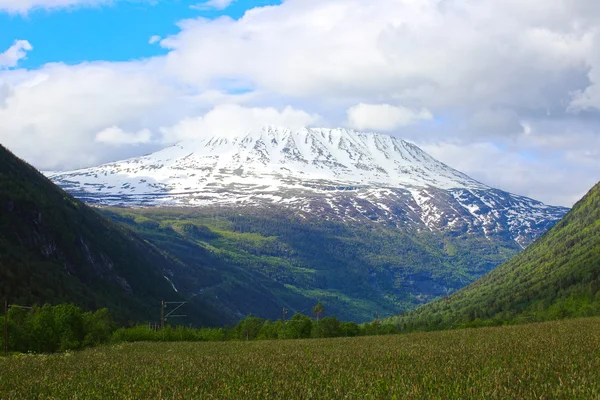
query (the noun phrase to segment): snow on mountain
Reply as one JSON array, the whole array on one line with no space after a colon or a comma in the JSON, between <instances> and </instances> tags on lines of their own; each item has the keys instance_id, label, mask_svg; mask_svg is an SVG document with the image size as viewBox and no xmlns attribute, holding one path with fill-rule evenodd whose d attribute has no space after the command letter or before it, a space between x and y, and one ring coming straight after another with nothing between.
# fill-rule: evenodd
<instances>
[{"instance_id":1,"label":"snow on mountain","mask_svg":"<svg viewBox=\"0 0 600 400\"><path fill-rule=\"evenodd\" d=\"M421 229L441 230L459 233L479 232L487 236L504 235L523 246L528 244L564 215L568 209L548 206L526 197L513 195L487 186L434 159L416 146L400 139L386 135L342 129L291 129L268 126L237 137L217 136L181 143L149 155L80 170L65 172L47 172L48 177L66 190L88 202L109 205L142 206L168 205L207 206L275 206L291 208L301 214L319 215L324 218L355 220L363 218Z\"/></svg>"}]
</instances>

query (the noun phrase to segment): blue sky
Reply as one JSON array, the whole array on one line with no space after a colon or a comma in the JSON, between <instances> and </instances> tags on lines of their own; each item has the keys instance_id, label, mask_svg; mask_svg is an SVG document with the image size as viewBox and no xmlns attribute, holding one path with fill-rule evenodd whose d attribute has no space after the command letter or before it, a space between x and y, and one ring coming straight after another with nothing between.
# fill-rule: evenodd
<instances>
[{"instance_id":1,"label":"blue sky","mask_svg":"<svg viewBox=\"0 0 600 400\"><path fill-rule=\"evenodd\" d=\"M35 50L29 53L26 59L21 61L20 66L26 68L36 68L48 62L62 62L70 64L96 60L113 61L125 61L165 54L166 51L157 44L149 44L150 37L154 35L163 37L178 33L177 22L184 19L202 17L211 19L226 16L236 19L240 18L246 10L259 6L279 4L278 0L237 0L224 10L194 8L200 1L171 0L154 2L136 1L121 1L109 6L81 7L51 10L39 9L30 11L27 15L4 13L0 12L0 49L7 49L15 40L24 39L28 40Z\"/></svg>"}]
</instances>

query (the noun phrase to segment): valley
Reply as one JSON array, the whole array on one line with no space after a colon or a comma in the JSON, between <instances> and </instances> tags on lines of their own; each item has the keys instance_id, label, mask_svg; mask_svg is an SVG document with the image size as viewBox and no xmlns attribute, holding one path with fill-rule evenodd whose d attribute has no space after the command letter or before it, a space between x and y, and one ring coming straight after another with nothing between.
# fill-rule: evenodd
<instances>
[{"instance_id":1,"label":"valley","mask_svg":"<svg viewBox=\"0 0 600 400\"><path fill-rule=\"evenodd\" d=\"M434 234L428 231L409 232L371 221L348 223L320 219L295 217L284 210L271 207L267 209L187 208L104 208L100 211L114 221L121 223L158 247L168 252L190 268L183 276L176 271L169 276L182 293L215 305L232 322L251 314L267 318L278 318L283 307L296 312L308 309L318 300L323 301L332 314L346 320L361 322L372 320L377 312L383 316L393 315L402 310L408 310L454 291L478 278L520 250L515 242L493 243L476 236L458 236Z\"/></svg>"},{"instance_id":2,"label":"valley","mask_svg":"<svg viewBox=\"0 0 600 400\"><path fill-rule=\"evenodd\" d=\"M0 399L538 399L600 399L600 0L215 0L175 1L117 0L0 0Z\"/></svg>"},{"instance_id":3,"label":"valley","mask_svg":"<svg viewBox=\"0 0 600 400\"><path fill-rule=\"evenodd\" d=\"M386 317L411 309L466 286L522 250L559 220L568 209L546 205L535 200L489 187L432 158L415 145L391 136L344 129L304 128L300 129L267 126L236 136L225 135L184 142L149 155L75 171L45 173L56 184L166 252L185 268L170 268L164 276L190 300L206 302L219 309L223 320L234 322L249 314L275 319L283 308L300 311L321 300L340 318L360 322L371 320L376 313Z\"/></svg>"}]
</instances>

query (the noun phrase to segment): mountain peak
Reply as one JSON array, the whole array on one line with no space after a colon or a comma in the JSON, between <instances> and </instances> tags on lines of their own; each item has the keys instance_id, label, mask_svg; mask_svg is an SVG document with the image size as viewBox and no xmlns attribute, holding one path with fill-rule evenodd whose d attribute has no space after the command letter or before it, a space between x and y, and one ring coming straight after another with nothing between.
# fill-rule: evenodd
<instances>
[{"instance_id":1,"label":"mountain peak","mask_svg":"<svg viewBox=\"0 0 600 400\"><path fill-rule=\"evenodd\" d=\"M328 181L346 184L393 187L478 188L488 187L434 159L416 146L403 140L387 135L338 128L334 129L320 128L290 128L268 125L259 129L248 131L240 135L209 136L184 142L150 155L99 167L103 169L118 169L136 177L142 175L147 168L183 171L190 171L195 179L193 187L197 188L224 179L246 184L268 184L274 180L299 179L303 181ZM186 189L175 185L172 190L180 191ZM141 168L131 169L130 165L135 165Z\"/></svg>"},{"instance_id":2,"label":"mountain peak","mask_svg":"<svg viewBox=\"0 0 600 400\"><path fill-rule=\"evenodd\" d=\"M183 142L149 155L70 172L49 173L50 179L85 201L109 205L268 206L284 207L295 213L319 214L322 218L349 220L364 219L428 229L455 231L459 233L479 231L486 236L497 234L504 235L524 246L568 211L559 207L550 207L534 200L493 189L436 160L415 145L392 136L338 128L292 128L266 126L240 135L207 136L191 141Z\"/></svg>"}]
</instances>

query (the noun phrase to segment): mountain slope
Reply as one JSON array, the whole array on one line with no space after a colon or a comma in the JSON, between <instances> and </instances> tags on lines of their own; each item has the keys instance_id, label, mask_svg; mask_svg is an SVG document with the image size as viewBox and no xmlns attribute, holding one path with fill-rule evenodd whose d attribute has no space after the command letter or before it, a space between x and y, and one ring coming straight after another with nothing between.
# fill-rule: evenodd
<instances>
[{"instance_id":1,"label":"mountain slope","mask_svg":"<svg viewBox=\"0 0 600 400\"><path fill-rule=\"evenodd\" d=\"M157 246L168 251L186 264L195 266L195 279L189 279L190 286L197 285L194 294L206 301L218 300L223 313L239 318L251 313L260 317L279 318L282 309L307 312L318 301L322 301L329 313L345 320L370 321L376 312L388 316L406 310L463 287L519 251L515 242L508 247L477 237L455 237L427 231L407 232L372 221L354 222L327 221L318 217L300 218L282 209L248 209L147 207L143 208L102 208L102 213L123 224Z\"/></svg>"},{"instance_id":2,"label":"mountain slope","mask_svg":"<svg viewBox=\"0 0 600 400\"><path fill-rule=\"evenodd\" d=\"M185 293L219 308L231 318L239 318L249 313L270 318L277 317L283 308L302 311L320 300L340 318L361 321L370 320L374 314L393 315L464 287L520 251L559 220L568 210L486 186L436 160L412 144L390 136L342 129L294 129L266 127L237 136L215 136L182 143L149 155L76 171L46 173L53 181L83 201L104 206L120 206L104 212L191 268L184 278L174 273L172 277L186 282Z\"/></svg>"},{"instance_id":3,"label":"mountain slope","mask_svg":"<svg viewBox=\"0 0 600 400\"><path fill-rule=\"evenodd\" d=\"M505 247L479 242L437 238L428 231L399 234L396 228L372 222L365 224L351 224L314 218L310 221L273 210L242 214L221 209L203 209L204 215L194 209L128 209L100 210L115 220L135 229L144 240L121 225L112 223L98 213L59 189L35 170L0 147L0 268L0 297L17 304L73 302L87 308L107 306L123 321L157 320L160 299L174 300L185 298L191 301L185 312L195 321L214 324L235 322L249 313L276 319L284 307L291 311L308 311L319 300L323 300L329 312L342 318L360 321L369 320L375 311L388 316L451 291L471 281L517 250L515 244ZM467 242L477 261L462 257L461 246Z\"/></svg>"},{"instance_id":4,"label":"mountain slope","mask_svg":"<svg viewBox=\"0 0 600 400\"><path fill-rule=\"evenodd\" d=\"M160 310L159 306L161 299L180 300L180 296L164 276L175 270L181 276L185 275L186 267L172 259L152 245L143 241L130 231L112 222L52 184L48 179L0 145L0 297L16 304L73 302L87 309L92 309L108 306L120 321L158 320ZM193 317L190 321L212 323L220 322L211 313L193 305L188 308Z\"/></svg>"},{"instance_id":5,"label":"mountain slope","mask_svg":"<svg viewBox=\"0 0 600 400\"><path fill-rule=\"evenodd\" d=\"M463 325L472 326L534 320L556 319L571 316L600 315L600 182L587 193L561 221L523 252L474 283L447 298L431 303L403 316L396 317L392 320L409 328L439 328Z\"/></svg>"},{"instance_id":6,"label":"mountain slope","mask_svg":"<svg viewBox=\"0 0 600 400\"><path fill-rule=\"evenodd\" d=\"M278 207L303 217L318 215L323 219L341 221L375 221L405 230L425 230L447 232L458 235L465 233L482 236L494 241L514 241L524 248L563 216L568 209L548 206L534 200L488 187L434 159L414 145L392 136L341 129L292 129L273 127L266 127L237 137L217 136L181 143L150 155L76 171L46 173L55 183L86 202L107 205L132 206L168 205L173 206Z\"/></svg>"}]
</instances>

